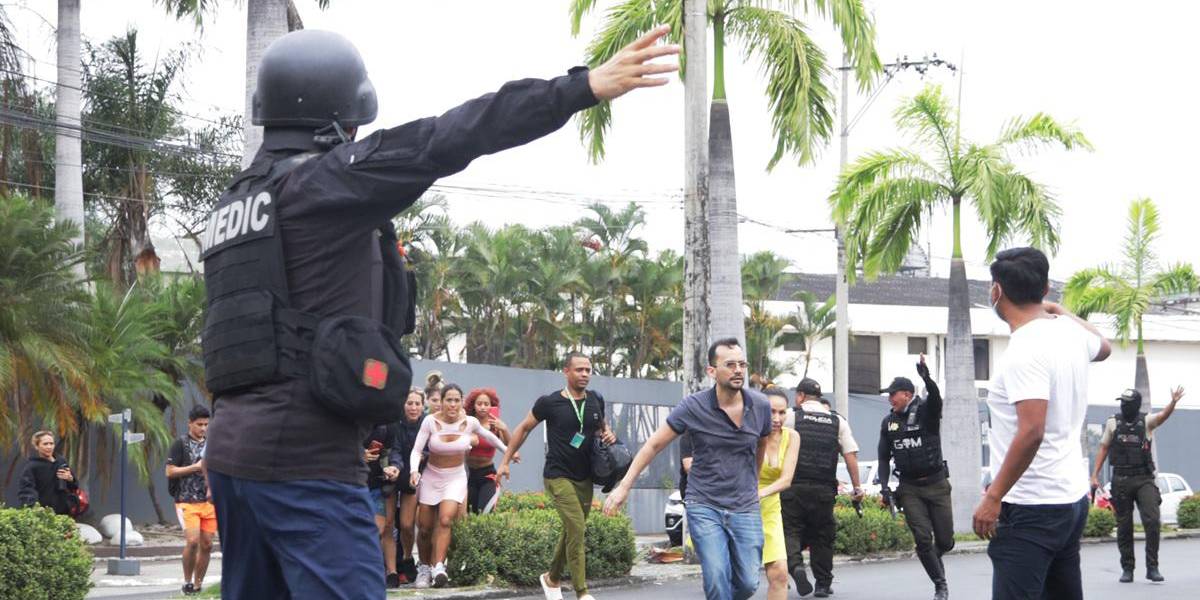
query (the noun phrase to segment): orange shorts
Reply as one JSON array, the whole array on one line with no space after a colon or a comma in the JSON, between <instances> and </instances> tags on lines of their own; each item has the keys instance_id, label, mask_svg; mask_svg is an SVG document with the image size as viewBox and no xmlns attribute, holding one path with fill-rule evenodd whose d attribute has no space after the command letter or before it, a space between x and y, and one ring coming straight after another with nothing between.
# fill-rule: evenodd
<instances>
[{"instance_id":1,"label":"orange shorts","mask_svg":"<svg viewBox=\"0 0 1200 600\"><path fill-rule=\"evenodd\" d=\"M177 515L184 529L198 529L206 533L217 533L217 524L215 508L211 502L201 502L197 503L176 503Z\"/></svg>"}]
</instances>

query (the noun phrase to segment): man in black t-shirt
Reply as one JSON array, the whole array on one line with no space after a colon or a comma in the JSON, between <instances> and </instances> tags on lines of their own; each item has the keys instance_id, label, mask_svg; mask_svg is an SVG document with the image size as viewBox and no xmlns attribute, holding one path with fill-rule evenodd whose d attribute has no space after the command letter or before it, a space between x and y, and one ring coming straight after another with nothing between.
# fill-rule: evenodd
<instances>
[{"instance_id":1,"label":"man in black t-shirt","mask_svg":"<svg viewBox=\"0 0 1200 600\"><path fill-rule=\"evenodd\" d=\"M617 439L604 420L605 401L597 392L587 389L591 373L590 359L581 353L571 352L565 357L564 372L567 384L565 388L538 398L531 411L512 433L510 442L498 470L498 477L506 479L510 476L509 463L534 428L542 421L546 422L546 459L543 473L545 490L554 502L563 523L563 528L549 571L539 577L547 600L562 600L560 577L565 568L570 570L574 589L578 598L590 600L586 585L584 542L587 515L592 504L591 454L596 435L606 444L613 444Z\"/></svg>"},{"instance_id":2,"label":"man in black t-shirt","mask_svg":"<svg viewBox=\"0 0 1200 600\"><path fill-rule=\"evenodd\" d=\"M183 589L184 596L200 592L207 569L213 544L213 537L217 530L216 512L211 500L203 467L210 413L204 405L195 405L190 412L188 420L188 435L178 438L170 448L165 468L169 491L175 500L176 510L185 534L185 544L182 559L185 582Z\"/></svg>"}]
</instances>

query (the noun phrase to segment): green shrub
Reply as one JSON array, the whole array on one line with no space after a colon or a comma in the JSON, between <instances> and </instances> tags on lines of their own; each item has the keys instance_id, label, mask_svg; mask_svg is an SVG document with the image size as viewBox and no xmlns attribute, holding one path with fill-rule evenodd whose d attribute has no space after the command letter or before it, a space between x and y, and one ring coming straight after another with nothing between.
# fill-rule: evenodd
<instances>
[{"instance_id":1,"label":"green shrub","mask_svg":"<svg viewBox=\"0 0 1200 600\"><path fill-rule=\"evenodd\" d=\"M78 534L76 525L69 517L54 515L50 510L41 508L25 509L0 508L0 599L45 599L60 600L83 599L91 587L92 558Z\"/></svg>"},{"instance_id":2,"label":"green shrub","mask_svg":"<svg viewBox=\"0 0 1200 600\"><path fill-rule=\"evenodd\" d=\"M556 511L548 508L521 510L512 507L519 503L538 503L533 494L518 494L525 497L511 500L509 505L490 514L469 517L454 526L447 564L448 571L455 585L473 585L494 580L520 586L538 585L538 577L549 567L561 528L561 522ZM626 515L607 517L594 509L588 516L585 546L587 577L600 579L628 575L635 560L635 545L632 524Z\"/></svg>"},{"instance_id":3,"label":"green shrub","mask_svg":"<svg viewBox=\"0 0 1200 600\"><path fill-rule=\"evenodd\" d=\"M909 550L914 547L913 539L901 514L893 519L889 511L883 508L875 497L868 497L863 504L863 516L860 518L847 499L844 506L839 502L834 511L837 522L837 529L834 547L835 553L856 556L863 556L888 551Z\"/></svg>"},{"instance_id":4,"label":"green shrub","mask_svg":"<svg viewBox=\"0 0 1200 600\"><path fill-rule=\"evenodd\" d=\"M544 492L523 492L519 493L503 492L493 512L509 512L530 510L551 509L555 508L552 500ZM602 504L597 500L592 501L592 510L600 510Z\"/></svg>"},{"instance_id":5,"label":"green shrub","mask_svg":"<svg viewBox=\"0 0 1200 600\"><path fill-rule=\"evenodd\" d=\"M1114 512L1108 509L1092 507L1089 510L1086 523L1082 537L1109 537L1116 526L1116 520Z\"/></svg>"},{"instance_id":6,"label":"green shrub","mask_svg":"<svg viewBox=\"0 0 1200 600\"><path fill-rule=\"evenodd\" d=\"M1200 528L1200 494L1195 494L1182 500L1179 505L1177 515L1178 526L1181 528Z\"/></svg>"}]
</instances>

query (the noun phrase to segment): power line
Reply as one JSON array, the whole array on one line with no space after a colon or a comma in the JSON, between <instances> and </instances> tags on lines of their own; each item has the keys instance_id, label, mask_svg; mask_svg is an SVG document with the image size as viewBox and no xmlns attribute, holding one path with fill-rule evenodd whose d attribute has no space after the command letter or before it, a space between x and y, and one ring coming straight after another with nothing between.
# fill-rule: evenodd
<instances>
[{"instance_id":1,"label":"power line","mask_svg":"<svg viewBox=\"0 0 1200 600\"><path fill-rule=\"evenodd\" d=\"M0 72L7 73L57 86L61 85L62 87L83 93L119 101L123 101L127 99L107 94L104 94L81 87L71 86L30 74L3 68L0 68ZM165 105L160 108L166 111L185 117L218 125L224 125L219 121L184 112L170 106ZM240 111L228 111L234 114L240 114Z\"/></svg>"}]
</instances>

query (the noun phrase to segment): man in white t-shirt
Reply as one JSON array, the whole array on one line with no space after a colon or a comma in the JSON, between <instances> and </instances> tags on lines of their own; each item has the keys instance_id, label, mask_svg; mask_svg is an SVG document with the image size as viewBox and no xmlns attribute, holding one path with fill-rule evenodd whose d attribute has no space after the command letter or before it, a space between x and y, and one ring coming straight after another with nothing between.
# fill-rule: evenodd
<instances>
[{"instance_id":1,"label":"man in white t-shirt","mask_svg":"<svg viewBox=\"0 0 1200 600\"><path fill-rule=\"evenodd\" d=\"M990 301L998 316L1011 327L1011 340L989 389L988 404L991 416L990 457L993 482L974 512L974 532L990 541L988 552L994 566L992 600L1051 598L1058 600L1083 599L1078 549L1088 510L1089 477L1079 441L1087 408L1087 379L1089 363L1106 359L1112 348L1094 327L1058 305L1043 301L1048 291L1048 259L1034 248L1017 248L1000 252L991 267Z\"/></svg>"}]
</instances>

